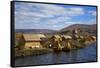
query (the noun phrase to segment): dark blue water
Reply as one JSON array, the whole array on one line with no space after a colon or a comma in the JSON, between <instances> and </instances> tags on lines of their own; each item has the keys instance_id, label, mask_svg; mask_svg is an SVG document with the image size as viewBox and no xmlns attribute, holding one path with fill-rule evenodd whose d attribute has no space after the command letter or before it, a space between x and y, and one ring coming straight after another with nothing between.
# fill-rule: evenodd
<instances>
[{"instance_id":1,"label":"dark blue water","mask_svg":"<svg viewBox=\"0 0 100 68\"><path fill-rule=\"evenodd\" d=\"M47 64L55 64L60 63L58 64L62 63L66 64L64 63L69 63L84 62L93 62L97 61L96 57L97 59L96 48L96 43L93 44L91 46L81 49L75 50L68 52L62 52L57 54L55 53L50 53L42 55L34 56L29 56L24 58L16 59L15 62L15 66L22 66L26 65L24 66L29 65L40 65L44 64L42 65Z\"/></svg>"}]
</instances>

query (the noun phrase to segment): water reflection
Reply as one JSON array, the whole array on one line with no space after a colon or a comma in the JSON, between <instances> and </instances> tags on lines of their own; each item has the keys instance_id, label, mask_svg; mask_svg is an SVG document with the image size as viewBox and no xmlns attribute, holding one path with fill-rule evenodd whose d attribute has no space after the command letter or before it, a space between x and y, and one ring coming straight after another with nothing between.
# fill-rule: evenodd
<instances>
[{"instance_id":1,"label":"water reflection","mask_svg":"<svg viewBox=\"0 0 100 68\"><path fill-rule=\"evenodd\" d=\"M16 59L15 62L16 67L17 66L32 65L37 65L46 64L50 64L65 63L70 63L81 62L85 62L96 61L96 46L95 45L97 44L93 44L89 47L77 50L75 50L68 52L53 53L51 53L42 55L34 56L29 56L24 58Z\"/></svg>"}]
</instances>

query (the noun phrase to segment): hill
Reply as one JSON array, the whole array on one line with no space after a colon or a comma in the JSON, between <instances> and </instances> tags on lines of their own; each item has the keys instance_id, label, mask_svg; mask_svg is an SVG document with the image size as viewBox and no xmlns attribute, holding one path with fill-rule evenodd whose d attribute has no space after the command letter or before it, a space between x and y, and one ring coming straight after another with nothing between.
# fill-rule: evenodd
<instances>
[{"instance_id":1,"label":"hill","mask_svg":"<svg viewBox=\"0 0 100 68\"><path fill-rule=\"evenodd\" d=\"M71 25L60 30L60 33L66 33L68 31L73 31L71 30L75 29L86 32L90 33L94 35L96 35L97 31L96 32L97 28L96 30L96 24L89 25L85 24L73 24L75 25Z\"/></svg>"},{"instance_id":2,"label":"hill","mask_svg":"<svg viewBox=\"0 0 100 68\"><path fill-rule=\"evenodd\" d=\"M60 34L58 33L63 34L65 34L69 32L69 34L73 34L71 33L73 29L76 29L85 33L87 32L93 35L96 35L97 31L96 26L98 25L94 24L90 25L84 24L74 24L72 25L71 25L60 30L59 31L47 29L16 29L15 32L18 33L30 34L34 33L35 34L58 34L56 33Z\"/></svg>"}]
</instances>

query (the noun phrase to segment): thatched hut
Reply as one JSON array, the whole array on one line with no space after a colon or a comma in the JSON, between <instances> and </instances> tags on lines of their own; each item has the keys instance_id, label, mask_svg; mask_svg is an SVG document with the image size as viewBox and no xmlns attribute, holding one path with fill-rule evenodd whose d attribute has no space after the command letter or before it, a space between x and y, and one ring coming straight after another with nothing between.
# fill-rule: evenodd
<instances>
[{"instance_id":1,"label":"thatched hut","mask_svg":"<svg viewBox=\"0 0 100 68\"><path fill-rule=\"evenodd\" d=\"M64 39L68 40L72 39L72 37L68 35L61 35L62 39L64 40Z\"/></svg>"},{"instance_id":2,"label":"thatched hut","mask_svg":"<svg viewBox=\"0 0 100 68\"><path fill-rule=\"evenodd\" d=\"M24 48L25 42L25 41L24 37L22 33L15 33L15 48L19 50Z\"/></svg>"},{"instance_id":3,"label":"thatched hut","mask_svg":"<svg viewBox=\"0 0 100 68\"><path fill-rule=\"evenodd\" d=\"M53 47L54 51L58 51L57 52L62 50L62 48L61 43L62 39L60 35L54 35L49 39L52 49Z\"/></svg>"},{"instance_id":4,"label":"thatched hut","mask_svg":"<svg viewBox=\"0 0 100 68\"><path fill-rule=\"evenodd\" d=\"M42 47L41 43L42 39L40 38L46 38L46 36L42 34L24 34L25 41L26 43L25 44L25 48L38 48Z\"/></svg>"},{"instance_id":5,"label":"thatched hut","mask_svg":"<svg viewBox=\"0 0 100 68\"><path fill-rule=\"evenodd\" d=\"M96 36L91 36L92 41L96 42L94 41L96 41Z\"/></svg>"}]
</instances>

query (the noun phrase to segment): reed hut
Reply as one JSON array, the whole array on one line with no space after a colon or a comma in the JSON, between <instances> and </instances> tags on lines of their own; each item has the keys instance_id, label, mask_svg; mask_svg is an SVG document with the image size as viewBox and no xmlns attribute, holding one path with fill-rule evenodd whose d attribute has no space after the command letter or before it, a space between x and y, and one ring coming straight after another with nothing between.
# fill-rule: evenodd
<instances>
[{"instance_id":1,"label":"reed hut","mask_svg":"<svg viewBox=\"0 0 100 68\"><path fill-rule=\"evenodd\" d=\"M24 48L25 42L25 41L24 37L22 33L15 33L15 48L19 50Z\"/></svg>"},{"instance_id":2,"label":"reed hut","mask_svg":"<svg viewBox=\"0 0 100 68\"><path fill-rule=\"evenodd\" d=\"M91 36L92 41L96 42L94 41L96 41L96 37L95 36Z\"/></svg>"},{"instance_id":3,"label":"reed hut","mask_svg":"<svg viewBox=\"0 0 100 68\"><path fill-rule=\"evenodd\" d=\"M26 43L25 44L25 48L41 48L42 47L41 43L42 39L40 38L46 38L46 36L42 34L24 34L25 41Z\"/></svg>"},{"instance_id":4,"label":"reed hut","mask_svg":"<svg viewBox=\"0 0 100 68\"><path fill-rule=\"evenodd\" d=\"M61 51L62 49L61 43L62 39L60 35L53 35L49 40L51 44L51 46L55 52Z\"/></svg>"},{"instance_id":5,"label":"reed hut","mask_svg":"<svg viewBox=\"0 0 100 68\"><path fill-rule=\"evenodd\" d=\"M70 40L73 38L71 36L67 35L61 35L62 39L65 40L63 39Z\"/></svg>"}]
</instances>

